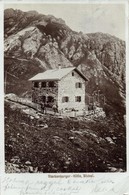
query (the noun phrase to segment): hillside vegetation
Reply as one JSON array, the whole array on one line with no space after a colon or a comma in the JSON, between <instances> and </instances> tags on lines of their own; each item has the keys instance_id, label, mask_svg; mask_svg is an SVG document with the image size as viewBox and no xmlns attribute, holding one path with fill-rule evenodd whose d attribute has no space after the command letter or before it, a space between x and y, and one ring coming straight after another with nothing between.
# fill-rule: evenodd
<instances>
[{"instance_id":1,"label":"hillside vegetation","mask_svg":"<svg viewBox=\"0 0 129 195\"><path fill-rule=\"evenodd\" d=\"M125 157L126 149L125 139L126 135L122 124L116 120L114 116L109 117L105 120L102 118L87 120L86 119L82 120L67 118L62 118L52 115L46 114L48 115L41 114L30 108L30 115L24 112L26 106L19 105L13 102L6 101L5 108L5 136L5 157L8 163L6 168L8 173L9 172L77 172L122 172L126 170L126 155ZM8 166L11 162L13 167Z\"/></svg>"}]
</instances>

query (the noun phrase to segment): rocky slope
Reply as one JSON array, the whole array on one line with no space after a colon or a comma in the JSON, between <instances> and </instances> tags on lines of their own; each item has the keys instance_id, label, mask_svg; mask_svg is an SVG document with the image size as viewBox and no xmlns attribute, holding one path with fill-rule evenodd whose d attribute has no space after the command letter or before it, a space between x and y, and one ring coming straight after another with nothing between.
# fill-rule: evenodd
<instances>
[{"instance_id":1,"label":"rocky slope","mask_svg":"<svg viewBox=\"0 0 129 195\"><path fill-rule=\"evenodd\" d=\"M113 116L112 123L110 116L103 120L103 117L99 117L74 119L66 117L63 118L57 115L43 114L34 109L31 102L25 102L24 98L19 99L16 95L12 94L6 96L5 101L6 101L5 108L5 147L6 169L6 173L13 173L28 172L32 173L43 172L68 172L124 172L126 169L126 144L125 142L126 134L124 130L124 125Z\"/></svg>"}]
</instances>

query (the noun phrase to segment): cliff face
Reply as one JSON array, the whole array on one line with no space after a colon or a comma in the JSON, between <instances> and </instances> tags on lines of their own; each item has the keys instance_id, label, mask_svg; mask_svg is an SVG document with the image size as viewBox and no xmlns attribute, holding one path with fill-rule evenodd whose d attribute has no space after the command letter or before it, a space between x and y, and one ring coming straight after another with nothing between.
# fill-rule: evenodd
<instances>
[{"instance_id":1,"label":"cliff face","mask_svg":"<svg viewBox=\"0 0 129 195\"><path fill-rule=\"evenodd\" d=\"M5 70L17 77L17 82L14 77L8 75L7 80L7 92L13 92L22 95L28 92L29 83L26 81L31 77L39 72L52 68L57 68L59 63L63 67L76 66L88 77L89 81L87 85L87 93L92 94L98 87L106 97L108 104L115 107L124 107L125 91L125 42L111 35L100 33L88 34L78 33L71 30L62 19L58 19L50 15L47 16L39 14L35 11L27 12L23 12L19 10L7 9L9 10L5 10ZM17 86L14 85L18 82ZM22 84L22 90L21 87L21 82Z\"/></svg>"}]
</instances>

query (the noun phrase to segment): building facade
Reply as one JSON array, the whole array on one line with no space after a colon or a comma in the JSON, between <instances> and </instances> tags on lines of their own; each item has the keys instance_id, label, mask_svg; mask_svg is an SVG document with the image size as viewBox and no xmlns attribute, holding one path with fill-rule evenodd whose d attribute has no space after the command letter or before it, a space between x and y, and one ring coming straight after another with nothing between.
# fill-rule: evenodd
<instances>
[{"instance_id":1,"label":"building facade","mask_svg":"<svg viewBox=\"0 0 129 195\"><path fill-rule=\"evenodd\" d=\"M44 102L47 107L51 107L55 104L58 108L58 111L62 111L69 110L74 111L72 110L80 111L84 110L86 108L85 95L86 91L85 84L87 80L87 79L80 71L73 67L71 68L72 67L68 68L64 68L49 70L39 74L30 79L31 82L32 80L32 101L36 103L40 103Z\"/></svg>"}]
</instances>

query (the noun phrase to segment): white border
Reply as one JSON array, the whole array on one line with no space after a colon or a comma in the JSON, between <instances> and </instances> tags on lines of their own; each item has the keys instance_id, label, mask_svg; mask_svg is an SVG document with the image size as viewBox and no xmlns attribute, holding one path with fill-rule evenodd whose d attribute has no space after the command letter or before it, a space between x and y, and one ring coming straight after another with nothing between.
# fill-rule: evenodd
<instances>
[{"instance_id":1,"label":"white border","mask_svg":"<svg viewBox=\"0 0 129 195\"><path fill-rule=\"evenodd\" d=\"M3 34L4 30L2 29L4 29L3 24L3 4L0 3L0 26L1 24L0 33L0 41L1 45L0 50L0 84L1 82L0 89L0 106L1 110L0 115L0 149L1 153L0 158L0 171L3 172L4 166L4 160L3 162L4 156L4 84L3 86L4 82L4 58L3 60L4 56L4 47L3 40L4 42Z\"/></svg>"},{"instance_id":2,"label":"white border","mask_svg":"<svg viewBox=\"0 0 129 195\"><path fill-rule=\"evenodd\" d=\"M128 144L129 136L128 130L129 124L129 115L128 117L129 109L129 76L128 78L129 72L129 67L128 69L129 60L128 56L129 52L129 38L128 33L129 35L128 24L128 2L125 0L116 0L112 1L108 0L93 0L85 1L77 0L71 1L73 0L58 1L52 0L54 1L49 0L45 1L41 0L37 0L25 1L26 0L18 1L5 0L4 2L0 2L0 23L2 27L1 29L0 27L0 38L2 45L0 49L0 60L2 67L0 73L0 84L1 82L0 89L0 108L2 108L2 113L0 113L0 121L4 121L4 92L3 86L2 84L4 83L3 78L4 67L3 54L4 49L3 42L4 38L3 37L3 16L4 4L30 4L69 4L102 4L125 4L126 8L126 105L127 113L126 130L127 134L126 138L127 142L127 154L129 153L129 142ZM4 150L4 124L0 122L0 126L2 130L1 134L0 151L2 151L2 155L0 155L1 161L0 166L1 164L1 177L2 181L3 181L5 177L14 178L20 179L27 178L33 182L36 179L47 180L47 174L27 174L20 173L20 175L18 174L5 174L5 164L4 157L5 159ZM127 166L127 172L123 173L94 173L95 177L98 178L102 177L113 178L115 182L117 178L120 182L121 180L122 182L123 178L129 177L129 166ZM13 194L11 191L7 193L3 194L4 192L2 188L2 195L15 195L13 191ZM81 195L88 195L85 190L86 185L84 188L83 192L81 192ZM129 165L129 155L127 155L127 161L127 165ZM94 193L98 195L104 194L100 193ZM113 194L109 192L107 192L111 195ZM15 194L18 195L20 194Z\"/></svg>"}]
</instances>

